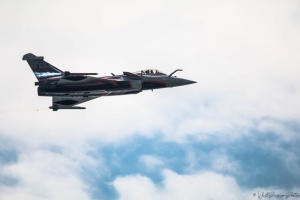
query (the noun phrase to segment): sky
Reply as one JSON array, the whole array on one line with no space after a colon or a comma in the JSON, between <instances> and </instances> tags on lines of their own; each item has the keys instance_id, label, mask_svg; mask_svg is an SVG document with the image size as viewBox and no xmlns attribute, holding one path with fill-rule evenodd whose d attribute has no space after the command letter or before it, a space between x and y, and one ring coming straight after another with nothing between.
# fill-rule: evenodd
<instances>
[{"instance_id":1,"label":"sky","mask_svg":"<svg viewBox=\"0 0 300 200\"><path fill-rule=\"evenodd\" d=\"M300 51L300 2L296 0L253 0L249 1L229 0L175 0L80 1L1 0L0 5L0 68L2 75L0 81L0 200L72 199L77 200L148 200L249 199L258 199L263 192L273 192L278 195L292 192L300 194ZM95 72L102 76L120 74L124 71L136 71L148 68L155 68L168 74L177 69L184 69L176 76L196 81L196 85L142 92L136 95L104 97L82 104L87 110L61 110L54 112L47 108L53 103L50 97L37 97L36 79L26 62L22 61L22 56L28 53L44 56L45 60L63 71L78 72Z\"/></svg>"}]
</instances>

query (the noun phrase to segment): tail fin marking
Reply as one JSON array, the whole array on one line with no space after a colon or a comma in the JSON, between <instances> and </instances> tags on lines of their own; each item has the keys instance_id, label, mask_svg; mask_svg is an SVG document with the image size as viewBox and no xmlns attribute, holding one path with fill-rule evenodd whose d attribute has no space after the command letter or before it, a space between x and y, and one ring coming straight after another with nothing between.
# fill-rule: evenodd
<instances>
[{"instance_id":1,"label":"tail fin marking","mask_svg":"<svg viewBox=\"0 0 300 200\"><path fill-rule=\"evenodd\" d=\"M53 78L59 78L62 76L63 72L64 71L62 71L50 64L45 61L44 62L44 57L38 57L30 53L27 54L23 56L23 60L26 60L34 73L36 77L39 81L42 81L46 79Z\"/></svg>"}]
</instances>

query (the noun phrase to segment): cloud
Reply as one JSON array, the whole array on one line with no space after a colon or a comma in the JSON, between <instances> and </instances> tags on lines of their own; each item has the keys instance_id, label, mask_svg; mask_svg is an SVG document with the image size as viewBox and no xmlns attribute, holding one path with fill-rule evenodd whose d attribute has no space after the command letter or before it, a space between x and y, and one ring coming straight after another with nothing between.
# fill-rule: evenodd
<instances>
[{"instance_id":1,"label":"cloud","mask_svg":"<svg viewBox=\"0 0 300 200\"><path fill-rule=\"evenodd\" d=\"M0 151L1 154L6 155L7 159L4 157L4 162L0 162L0 199L70 199L91 199L91 194L94 189L93 185L89 185L86 181L94 180L88 176L93 173L94 178L98 178L102 177L106 170L104 166L102 166L102 161L100 157L94 158L88 154L89 148L77 145L75 148L68 148L68 147L55 144L32 146L30 144L22 142L18 144L18 142L13 140L9 140L2 137L3 145ZM102 172L97 171L101 165ZM99 195L103 192L98 190Z\"/></svg>"},{"instance_id":2,"label":"cloud","mask_svg":"<svg viewBox=\"0 0 300 200\"><path fill-rule=\"evenodd\" d=\"M194 200L199 199L209 199L213 200L218 199L228 199L232 200L239 199L256 199L260 195L270 192L276 194L281 194L285 195L289 192L297 193L300 188L294 188L290 191L287 191L272 187L261 188L261 187L247 189L245 188L241 188L233 177L228 176L210 171L198 172L199 173L181 175L169 170L164 170L163 173L164 178L161 184L154 184L149 177L139 175L135 175L120 177L116 179L113 183L119 195L119 199L122 200L132 199L133 200L142 198L145 199L151 199L155 200L170 199L176 200L183 199Z\"/></svg>"},{"instance_id":3,"label":"cloud","mask_svg":"<svg viewBox=\"0 0 300 200\"><path fill-rule=\"evenodd\" d=\"M144 155L140 157L139 160L148 170L152 170L156 168L162 167L164 163L163 162L161 159L155 156L151 155Z\"/></svg>"},{"instance_id":4,"label":"cloud","mask_svg":"<svg viewBox=\"0 0 300 200\"><path fill-rule=\"evenodd\" d=\"M164 140L159 137L153 138L135 137L121 145L107 147L98 150L105 155L104 161L110 166L111 175L108 179L111 181L120 177L137 174L147 177L156 184L160 185L164 178L160 175L161 169L168 169L181 175L194 174L199 172L211 171L226 176L232 177L241 188L246 189L259 187L264 188L272 187L288 190L294 187L299 187L298 179L299 177L300 163L297 155L299 152L298 140L293 143L274 138L275 134L261 133L253 130L252 135L243 137L233 141L228 141L209 139L211 140L199 141L191 138L185 143L172 142ZM152 160L147 164L141 163L141 158ZM147 166L152 166L153 162L156 164L150 170Z\"/></svg>"},{"instance_id":5,"label":"cloud","mask_svg":"<svg viewBox=\"0 0 300 200\"><path fill-rule=\"evenodd\" d=\"M155 200L170 199L176 200L183 199L194 200L199 199L228 199L232 200L239 199L254 199L253 194L256 189L245 190L245 189L239 187L234 178L213 172L209 171L186 175L181 175L169 170L165 170L162 172L164 177L163 182L159 185L155 184L147 176L135 175L120 177L114 180L113 184L118 192L121 200L134 199L151 199Z\"/></svg>"},{"instance_id":6,"label":"cloud","mask_svg":"<svg viewBox=\"0 0 300 200\"><path fill-rule=\"evenodd\" d=\"M252 188L280 187L285 189L299 186L299 140L300 108L299 56L300 50L298 9L299 1L260 1L242 2L237 0L221 1L136 1L122 3L114 1L68 2L53 1L49 2L20 2L0 1L0 21L2 32L0 69L2 73L0 88L2 96L0 100L0 138L9 138L0 141L0 174L1 198L8 199L60 198L69 199L107 198L116 199L114 195L107 195L116 192L107 185L111 181L123 198L139 196L138 191L134 191L134 186L155 199L181 197L179 191L186 190L194 199L195 191L200 186L210 191L218 187L229 197L243 199L252 198ZM56 67L73 72L97 72L101 75L117 74L152 67L168 73L180 67L185 70L179 76L199 82L190 86L144 92L138 95L100 98L86 103L87 110L53 112L47 108L51 105L51 99L38 97L33 83L35 78L26 62L20 59L28 51L43 57ZM204 190L204 197L218 198L221 193L210 194ZM210 180L210 184L204 185L204 178ZM169 169L161 174L161 168Z\"/></svg>"},{"instance_id":7,"label":"cloud","mask_svg":"<svg viewBox=\"0 0 300 200\"><path fill-rule=\"evenodd\" d=\"M88 187L82 181L74 172L78 170L76 164L71 160L59 154L54 153L41 150L42 151L32 152L28 154L21 154L19 158L18 162L4 167L3 171L5 175L10 176L17 180L17 183L10 185L5 185L1 187L1 199L45 199L49 198L56 199L90 199L88 192L87 193Z\"/></svg>"},{"instance_id":8,"label":"cloud","mask_svg":"<svg viewBox=\"0 0 300 200\"><path fill-rule=\"evenodd\" d=\"M200 140L215 137L234 139L245 134L256 125L252 122L267 117L282 121L299 121L299 113L295 107L299 107L300 87L297 75L300 63L297 56L299 51L297 22L292 14L296 12L294 2L253 1L241 3L235 0L224 2L217 0L208 2L179 1L175 4L169 2L131 1L125 4L113 2L107 3L95 1L82 5L80 1L72 3L71 7L64 4L58 7L55 1L47 4L21 4L4 3L2 15L7 14L1 19L4 29L4 33L10 36L5 43L5 63L0 64L4 74L13 74L15 78L23 82L11 82L11 76L4 76L3 81L11 86L0 88L7 98L1 99L2 111L0 115L2 131L10 136L25 130L21 136L17 134L16 139L28 135L39 143L52 140L59 143L63 141L57 137L81 141L87 138L117 142L134 134L152 136L154 132L162 132L171 140L183 142L186 137L193 136ZM103 97L85 104L88 109L75 115L68 111L59 111L59 116L40 109L47 109L51 104L51 98L38 98L32 83L35 79L28 66L20 57L29 51L44 57L47 61L63 70L79 72L83 69L105 75L111 72L118 74L123 70L134 71L142 68L153 67L169 73L176 68L183 68L184 72L179 75L197 81L194 85L184 87L146 92L137 95L122 97ZM14 126L10 121L18 121L19 126ZM6 23L7 18L13 19L13 23ZM14 72L16 68L8 66L18 66L18 73ZM26 97L19 100L20 95ZM45 133L41 137L40 130ZM12 9L16 12L6 12Z\"/></svg>"},{"instance_id":9,"label":"cloud","mask_svg":"<svg viewBox=\"0 0 300 200\"><path fill-rule=\"evenodd\" d=\"M224 172L228 171L236 173L238 173L239 167L239 166L236 161L230 160L226 154L221 155L220 156L218 152L217 155L214 154L211 159L212 159L212 169L214 169L216 171L226 171Z\"/></svg>"},{"instance_id":10,"label":"cloud","mask_svg":"<svg viewBox=\"0 0 300 200\"><path fill-rule=\"evenodd\" d=\"M16 151L17 146L4 148L1 152L17 152L15 158L11 161L5 161L0 174L2 178L1 193L5 198L13 198L11 191L18 191L18 198L44 198L54 196L58 198L72 197L68 190L76 188L79 196L91 199L96 198L117 199L118 193L123 195L123 190L128 192L124 198L128 195L133 198L137 194L131 191L130 187L134 188L138 185L143 188L139 191L153 199L168 198L174 190L167 191L169 187L165 182L169 184L168 177L173 177L183 184L201 178L200 174L217 174L217 178L212 180L219 181L219 178L229 184L224 180L228 178L234 182L233 188L237 185L238 189L236 195L230 196L234 199L244 194L238 192L246 190L250 193L257 188L281 188L283 192L299 187L298 181L299 177L300 162L297 156L299 152L298 140L293 143L276 138L276 134L258 132L257 130L252 132L251 136L247 135L239 139L226 141L209 139L203 141L192 138L183 143L165 140L162 135L154 137L136 136L118 143L102 143L98 141L91 141L83 145L75 144L68 146L64 144L58 145L44 145L34 146L23 144ZM193 200L195 188L187 191ZM56 185L65 188L65 193L60 192ZM31 192L32 188L37 188L38 194ZM219 194L215 194L212 198L217 198ZM125 178L133 178L132 182ZM212 190L216 189L211 183ZM166 172L161 173L164 168ZM45 197L40 196L41 192ZM229 190L225 186L224 190ZM123 177L125 181L123 186Z\"/></svg>"}]
</instances>

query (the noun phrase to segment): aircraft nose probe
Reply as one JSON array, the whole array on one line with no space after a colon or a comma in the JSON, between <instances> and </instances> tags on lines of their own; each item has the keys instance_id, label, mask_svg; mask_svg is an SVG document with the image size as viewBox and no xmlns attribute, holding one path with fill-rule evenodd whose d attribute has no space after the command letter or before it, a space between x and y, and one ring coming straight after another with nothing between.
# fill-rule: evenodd
<instances>
[{"instance_id":1,"label":"aircraft nose probe","mask_svg":"<svg viewBox=\"0 0 300 200\"><path fill-rule=\"evenodd\" d=\"M169 87L181 86L190 84L197 83L197 82L186 79L185 79L174 77L171 76L178 71L184 71L181 69L177 69L168 76L170 79Z\"/></svg>"}]
</instances>

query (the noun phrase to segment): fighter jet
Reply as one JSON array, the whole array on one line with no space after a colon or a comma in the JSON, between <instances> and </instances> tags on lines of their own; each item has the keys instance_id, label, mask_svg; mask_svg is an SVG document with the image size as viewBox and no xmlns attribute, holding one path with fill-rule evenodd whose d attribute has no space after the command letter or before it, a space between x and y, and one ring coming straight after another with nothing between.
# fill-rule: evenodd
<instances>
[{"instance_id":1,"label":"fighter jet","mask_svg":"<svg viewBox=\"0 0 300 200\"><path fill-rule=\"evenodd\" d=\"M62 71L45 61L44 62L44 57L38 57L30 53L23 56L23 60L27 61L33 72L38 80L35 84L38 88L38 96L52 96L52 104L49 108L55 111L62 109L85 109L85 107L79 107L75 105L103 96L124 95L141 93L144 90L150 90L171 87L176 87L196 83L196 82L189 80L180 78L173 76L175 72L183 70L177 69L169 75L155 69L148 69L135 72L123 72L123 75L116 75L112 73L112 76L96 77L90 75L99 75L96 73L71 73L68 71Z\"/></svg>"}]
</instances>

